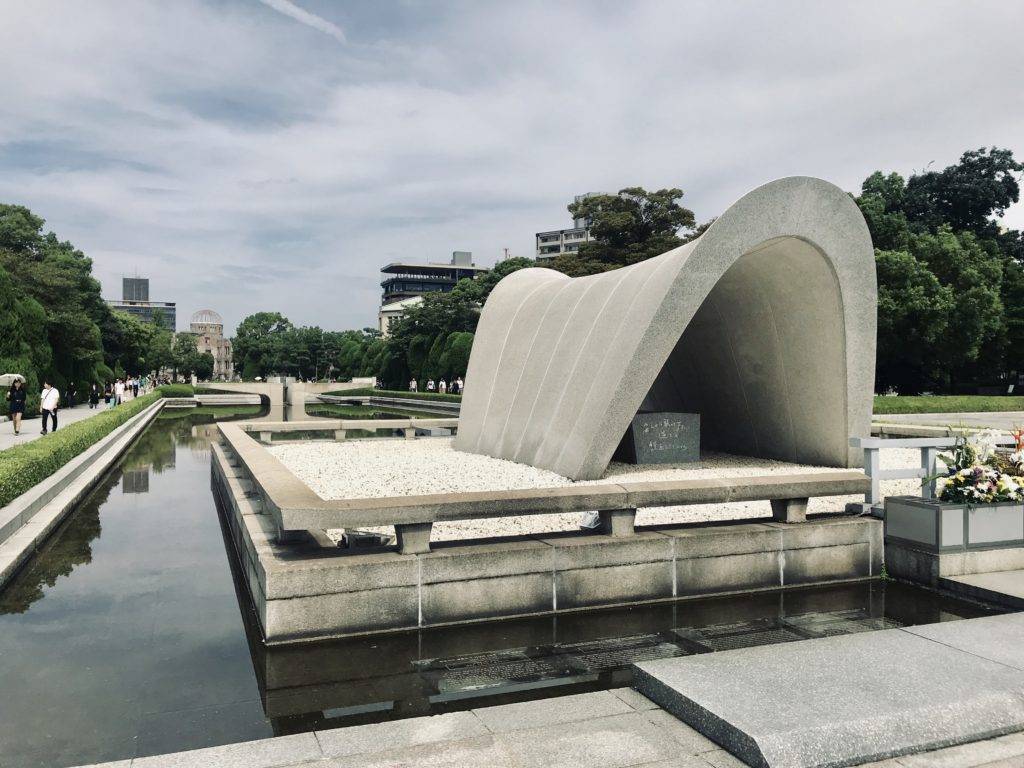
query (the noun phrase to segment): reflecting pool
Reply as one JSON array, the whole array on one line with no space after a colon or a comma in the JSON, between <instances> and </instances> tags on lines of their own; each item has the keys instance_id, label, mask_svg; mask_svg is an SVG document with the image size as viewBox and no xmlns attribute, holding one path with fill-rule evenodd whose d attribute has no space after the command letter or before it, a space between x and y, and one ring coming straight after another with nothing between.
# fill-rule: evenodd
<instances>
[{"instance_id":1,"label":"reflecting pool","mask_svg":"<svg viewBox=\"0 0 1024 768\"><path fill-rule=\"evenodd\" d=\"M233 573L235 559L224 536L210 484L210 437L214 419L251 417L252 411L195 409L161 414L96 489L0 595L0 764L6 768L73 765L167 752L308 730L418 715L629 684L631 661L984 615L989 609L896 584L875 583L666 604L267 649L254 629L248 601Z\"/></svg>"}]
</instances>

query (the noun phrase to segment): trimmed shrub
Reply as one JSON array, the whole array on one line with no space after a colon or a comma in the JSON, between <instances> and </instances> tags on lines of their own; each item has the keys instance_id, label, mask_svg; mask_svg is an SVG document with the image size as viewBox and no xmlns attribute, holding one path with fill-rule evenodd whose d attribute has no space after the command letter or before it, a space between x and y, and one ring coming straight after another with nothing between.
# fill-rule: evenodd
<instances>
[{"instance_id":1,"label":"trimmed shrub","mask_svg":"<svg viewBox=\"0 0 1024 768\"><path fill-rule=\"evenodd\" d=\"M64 427L45 437L0 452L0 507L4 506L58 470L68 462L160 398L160 392L153 392Z\"/></svg>"},{"instance_id":2,"label":"trimmed shrub","mask_svg":"<svg viewBox=\"0 0 1024 768\"><path fill-rule=\"evenodd\" d=\"M352 389L325 393L334 396L372 396L426 400L438 400L450 402L461 402L461 395L420 392L415 393L404 390L393 390L366 388Z\"/></svg>"},{"instance_id":3,"label":"trimmed shrub","mask_svg":"<svg viewBox=\"0 0 1024 768\"><path fill-rule=\"evenodd\" d=\"M192 397L195 393L193 386L189 384L168 384L158 387L157 390L161 396L167 398Z\"/></svg>"}]
</instances>

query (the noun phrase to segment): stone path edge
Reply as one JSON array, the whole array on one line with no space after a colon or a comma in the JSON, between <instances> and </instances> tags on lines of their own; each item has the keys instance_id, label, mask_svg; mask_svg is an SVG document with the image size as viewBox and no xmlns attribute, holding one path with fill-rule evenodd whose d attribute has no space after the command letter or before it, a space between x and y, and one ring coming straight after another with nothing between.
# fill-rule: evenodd
<instances>
[{"instance_id":1,"label":"stone path edge","mask_svg":"<svg viewBox=\"0 0 1024 768\"><path fill-rule=\"evenodd\" d=\"M91 490L162 410L165 401L161 398L117 428L73 459L66 465L0 510L0 589L10 581L30 557L75 507Z\"/></svg>"}]
</instances>

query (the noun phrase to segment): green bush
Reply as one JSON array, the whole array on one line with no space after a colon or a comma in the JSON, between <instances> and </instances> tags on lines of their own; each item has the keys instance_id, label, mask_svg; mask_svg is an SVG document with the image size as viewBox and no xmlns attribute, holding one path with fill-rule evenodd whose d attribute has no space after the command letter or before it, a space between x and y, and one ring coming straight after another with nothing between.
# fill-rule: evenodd
<instances>
[{"instance_id":1,"label":"green bush","mask_svg":"<svg viewBox=\"0 0 1024 768\"><path fill-rule=\"evenodd\" d=\"M160 398L160 392L154 392L61 428L47 436L0 452L0 507L4 506L49 476L111 432Z\"/></svg>"},{"instance_id":2,"label":"green bush","mask_svg":"<svg viewBox=\"0 0 1024 768\"><path fill-rule=\"evenodd\" d=\"M420 392L415 393L403 390L391 390L367 388L353 389L329 392L325 394L336 396L374 396L394 398L403 398L425 400L438 400L450 402L461 402L461 395Z\"/></svg>"},{"instance_id":3,"label":"green bush","mask_svg":"<svg viewBox=\"0 0 1024 768\"><path fill-rule=\"evenodd\" d=\"M195 394L194 388L188 384L168 384L157 387L157 390L163 397L168 398L191 397Z\"/></svg>"}]
</instances>

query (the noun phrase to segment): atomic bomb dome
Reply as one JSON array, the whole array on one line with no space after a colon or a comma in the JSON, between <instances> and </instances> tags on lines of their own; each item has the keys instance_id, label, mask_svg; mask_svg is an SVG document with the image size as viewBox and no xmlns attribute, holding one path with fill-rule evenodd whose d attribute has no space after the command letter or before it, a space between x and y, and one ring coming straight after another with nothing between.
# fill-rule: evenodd
<instances>
[{"instance_id":1,"label":"atomic bomb dome","mask_svg":"<svg viewBox=\"0 0 1024 768\"><path fill-rule=\"evenodd\" d=\"M197 348L200 353L209 352L214 356L213 380L230 380L233 375L232 346L230 340L223 337L223 319L218 313L210 309L202 309L192 314L190 321L190 332L197 336Z\"/></svg>"}]
</instances>

